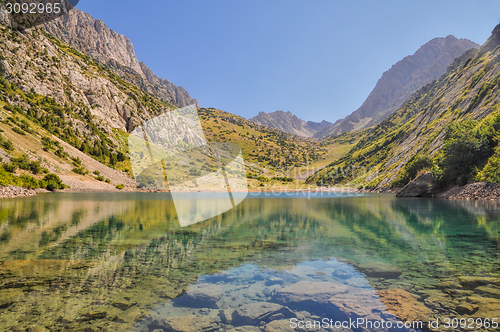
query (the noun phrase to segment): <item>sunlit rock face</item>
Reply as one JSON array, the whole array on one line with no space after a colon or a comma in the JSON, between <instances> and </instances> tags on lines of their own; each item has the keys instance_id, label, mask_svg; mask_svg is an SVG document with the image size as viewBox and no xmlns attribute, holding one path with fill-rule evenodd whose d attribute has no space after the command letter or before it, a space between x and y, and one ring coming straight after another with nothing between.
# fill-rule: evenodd
<instances>
[{"instance_id":1,"label":"sunlit rock face","mask_svg":"<svg viewBox=\"0 0 500 332\"><path fill-rule=\"evenodd\" d=\"M103 21L94 19L90 14L85 13L78 9L74 9L67 14L44 25L44 28L51 34L60 38L76 48L102 63L111 66L117 74L123 77L130 82L139 86L146 91L181 107L189 105L194 105L199 108L197 100L191 98L188 92L180 86L177 86L165 79L158 78L144 63L140 63L136 57L133 45L127 37L109 29Z\"/></svg>"}]
</instances>

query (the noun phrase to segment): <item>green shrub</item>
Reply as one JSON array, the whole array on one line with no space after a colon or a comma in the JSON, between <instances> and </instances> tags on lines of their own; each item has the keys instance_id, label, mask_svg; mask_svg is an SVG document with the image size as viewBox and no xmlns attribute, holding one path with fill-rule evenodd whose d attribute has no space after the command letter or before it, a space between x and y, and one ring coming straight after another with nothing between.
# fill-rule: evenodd
<instances>
[{"instance_id":1,"label":"green shrub","mask_svg":"<svg viewBox=\"0 0 500 332\"><path fill-rule=\"evenodd\" d=\"M65 188L65 187L62 181L56 174L50 173L43 178L43 179L45 186L43 186L47 189L52 191L57 189L61 189Z\"/></svg>"},{"instance_id":2,"label":"green shrub","mask_svg":"<svg viewBox=\"0 0 500 332\"><path fill-rule=\"evenodd\" d=\"M483 165L492 153L492 148L488 139L481 131L475 129L475 121L466 121L461 123L453 123L448 126L445 132L444 143L441 157L437 162L437 166L441 169L442 173L440 178L438 178L438 183L442 185L456 184L457 185L464 185L475 177L475 170L478 166Z\"/></svg>"},{"instance_id":3,"label":"green shrub","mask_svg":"<svg viewBox=\"0 0 500 332\"><path fill-rule=\"evenodd\" d=\"M493 183L500 183L500 157L497 155L489 159L482 171L480 171L476 177L476 181L483 181Z\"/></svg>"},{"instance_id":4,"label":"green shrub","mask_svg":"<svg viewBox=\"0 0 500 332\"><path fill-rule=\"evenodd\" d=\"M108 178L106 178L105 181L107 183L111 183L111 180Z\"/></svg>"},{"instance_id":5,"label":"green shrub","mask_svg":"<svg viewBox=\"0 0 500 332\"><path fill-rule=\"evenodd\" d=\"M417 155L408 162L400 173L396 178L391 184L392 187L403 187L415 178L420 171L432 167L432 161L430 157L426 156Z\"/></svg>"},{"instance_id":6,"label":"green shrub","mask_svg":"<svg viewBox=\"0 0 500 332\"><path fill-rule=\"evenodd\" d=\"M118 152L117 156L117 160L120 162L127 160L126 159L125 153L124 155L122 152Z\"/></svg>"},{"instance_id":7,"label":"green shrub","mask_svg":"<svg viewBox=\"0 0 500 332\"><path fill-rule=\"evenodd\" d=\"M99 181L103 181L106 179L102 176L100 175L95 178Z\"/></svg>"},{"instance_id":8,"label":"green shrub","mask_svg":"<svg viewBox=\"0 0 500 332\"><path fill-rule=\"evenodd\" d=\"M40 188L40 185L38 181L33 177L26 175L25 176L24 174L20 176L15 183L18 186L30 189L36 189Z\"/></svg>"},{"instance_id":9,"label":"green shrub","mask_svg":"<svg viewBox=\"0 0 500 332\"><path fill-rule=\"evenodd\" d=\"M13 127L12 130L13 131L18 134L22 135L26 135L26 132L21 129L17 127Z\"/></svg>"},{"instance_id":10,"label":"green shrub","mask_svg":"<svg viewBox=\"0 0 500 332\"><path fill-rule=\"evenodd\" d=\"M31 172L36 175L37 174L39 174L43 172L43 167L42 169L40 161L31 161L29 165L30 169Z\"/></svg>"},{"instance_id":11,"label":"green shrub","mask_svg":"<svg viewBox=\"0 0 500 332\"><path fill-rule=\"evenodd\" d=\"M59 143L57 141L53 140L48 137L44 136L43 138L42 136L41 142L44 150L46 151L54 149L59 146Z\"/></svg>"},{"instance_id":12,"label":"green shrub","mask_svg":"<svg viewBox=\"0 0 500 332\"><path fill-rule=\"evenodd\" d=\"M30 170L31 167L29 157L25 154L24 153L21 157L17 158L13 157L11 158L11 162L18 168L25 170Z\"/></svg>"},{"instance_id":13,"label":"green shrub","mask_svg":"<svg viewBox=\"0 0 500 332\"><path fill-rule=\"evenodd\" d=\"M257 179L262 182L268 182L269 180L270 179L263 176L258 176Z\"/></svg>"},{"instance_id":14,"label":"green shrub","mask_svg":"<svg viewBox=\"0 0 500 332\"><path fill-rule=\"evenodd\" d=\"M119 184L115 186L116 188L120 190L124 189L124 185L123 184Z\"/></svg>"},{"instance_id":15,"label":"green shrub","mask_svg":"<svg viewBox=\"0 0 500 332\"><path fill-rule=\"evenodd\" d=\"M65 159L63 158L67 158L69 156L67 152L66 153L62 147L59 147L55 152L54 154L59 157Z\"/></svg>"},{"instance_id":16,"label":"green shrub","mask_svg":"<svg viewBox=\"0 0 500 332\"><path fill-rule=\"evenodd\" d=\"M272 180L280 181L285 182L293 182L293 178L287 177L273 177Z\"/></svg>"},{"instance_id":17,"label":"green shrub","mask_svg":"<svg viewBox=\"0 0 500 332\"><path fill-rule=\"evenodd\" d=\"M10 173L13 173L17 170L17 166L15 164L11 163L2 163L3 170L4 170Z\"/></svg>"},{"instance_id":18,"label":"green shrub","mask_svg":"<svg viewBox=\"0 0 500 332\"><path fill-rule=\"evenodd\" d=\"M77 167L78 166L82 165L82 163L79 157L71 157L72 161L73 161L73 165Z\"/></svg>"},{"instance_id":19,"label":"green shrub","mask_svg":"<svg viewBox=\"0 0 500 332\"><path fill-rule=\"evenodd\" d=\"M13 179L12 175L7 172L4 168L0 168L0 185L5 186L13 183Z\"/></svg>"},{"instance_id":20,"label":"green shrub","mask_svg":"<svg viewBox=\"0 0 500 332\"><path fill-rule=\"evenodd\" d=\"M4 138L1 134L0 136L0 146L4 149L8 151L13 151L14 149L14 145L11 140Z\"/></svg>"},{"instance_id":21,"label":"green shrub","mask_svg":"<svg viewBox=\"0 0 500 332\"><path fill-rule=\"evenodd\" d=\"M74 173L84 175L88 174L88 170L83 166L75 166L72 170Z\"/></svg>"},{"instance_id":22,"label":"green shrub","mask_svg":"<svg viewBox=\"0 0 500 332\"><path fill-rule=\"evenodd\" d=\"M111 166L115 166L116 165L118 161L117 160L117 155L115 153L111 153L110 158L110 164Z\"/></svg>"}]
</instances>

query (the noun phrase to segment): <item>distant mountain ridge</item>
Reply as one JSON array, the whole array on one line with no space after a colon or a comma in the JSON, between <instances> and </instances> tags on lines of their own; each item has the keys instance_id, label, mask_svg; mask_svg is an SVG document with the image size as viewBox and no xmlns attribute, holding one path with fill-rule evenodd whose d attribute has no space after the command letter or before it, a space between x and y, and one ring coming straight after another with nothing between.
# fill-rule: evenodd
<instances>
[{"instance_id":1,"label":"distant mountain ridge","mask_svg":"<svg viewBox=\"0 0 500 332\"><path fill-rule=\"evenodd\" d=\"M277 111L269 113L261 112L256 116L250 119L250 121L263 125L265 125L285 132L304 137L312 137L315 133L324 128L332 125L333 124L327 121L317 122L310 121L306 122L290 112Z\"/></svg>"},{"instance_id":2,"label":"distant mountain ridge","mask_svg":"<svg viewBox=\"0 0 500 332\"><path fill-rule=\"evenodd\" d=\"M445 38L436 38L423 45L412 55L406 57L391 67L388 71L384 72L374 88L361 107L345 118L337 121L332 125L317 132L313 137L322 137L342 134L343 133L370 127L379 123L393 113L415 92L429 83L441 77L454 60L469 50L475 48L479 49L480 45L466 39L458 39L450 34Z\"/></svg>"},{"instance_id":3,"label":"distant mountain ridge","mask_svg":"<svg viewBox=\"0 0 500 332\"><path fill-rule=\"evenodd\" d=\"M176 86L166 79L159 78L143 63L137 60L132 42L125 36L117 33L107 27L102 20L95 19L89 14L75 8L67 14L43 25L46 31L59 38L103 64L109 65L124 79L138 86L142 89L178 106L184 106L194 104L199 108L198 100L192 98L186 90L180 86Z\"/></svg>"}]
</instances>

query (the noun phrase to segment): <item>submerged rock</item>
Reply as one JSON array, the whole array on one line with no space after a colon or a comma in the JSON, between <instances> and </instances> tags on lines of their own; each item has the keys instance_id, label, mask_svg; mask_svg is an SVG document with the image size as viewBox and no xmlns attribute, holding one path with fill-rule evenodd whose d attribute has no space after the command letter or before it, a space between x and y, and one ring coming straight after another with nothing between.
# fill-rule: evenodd
<instances>
[{"instance_id":1,"label":"submerged rock","mask_svg":"<svg viewBox=\"0 0 500 332\"><path fill-rule=\"evenodd\" d=\"M478 309L478 305L469 303L462 303L458 305L457 305L456 309L457 313L464 315L471 315L477 311Z\"/></svg>"},{"instance_id":2,"label":"submerged rock","mask_svg":"<svg viewBox=\"0 0 500 332\"><path fill-rule=\"evenodd\" d=\"M247 325L248 326L242 326L233 328L227 331L228 332L260 332L262 331L259 327Z\"/></svg>"},{"instance_id":3,"label":"submerged rock","mask_svg":"<svg viewBox=\"0 0 500 332\"><path fill-rule=\"evenodd\" d=\"M316 282L302 281L297 283L281 288L273 295L273 299L278 302L285 304L292 303L297 303L309 301L320 303L327 303L334 296L347 292L348 286L341 284L329 282Z\"/></svg>"},{"instance_id":4,"label":"submerged rock","mask_svg":"<svg viewBox=\"0 0 500 332\"><path fill-rule=\"evenodd\" d=\"M500 280L499 278L489 277L479 277L467 276L463 276L458 278L459 283L466 289L474 289L480 286L495 285L500 286Z\"/></svg>"},{"instance_id":5,"label":"submerged rock","mask_svg":"<svg viewBox=\"0 0 500 332\"><path fill-rule=\"evenodd\" d=\"M492 298L500 298L500 289L499 287L491 286L480 286L476 288L476 291L481 295Z\"/></svg>"},{"instance_id":6,"label":"submerged rock","mask_svg":"<svg viewBox=\"0 0 500 332\"><path fill-rule=\"evenodd\" d=\"M78 318L78 320L83 321L88 321L99 320L104 318L108 315L107 314L106 312L93 312L91 313L87 313Z\"/></svg>"},{"instance_id":7,"label":"submerged rock","mask_svg":"<svg viewBox=\"0 0 500 332\"><path fill-rule=\"evenodd\" d=\"M172 317L160 320L154 320L148 327L151 332L157 329L167 332L204 332L219 331L219 322L218 318L214 317L195 315L187 315L189 316Z\"/></svg>"},{"instance_id":8,"label":"submerged rock","mask_svg":"<svg viewBox=\"0 0 500 332\"><path fill-rule=\"evenodd\" d=\"M376 292L371 289L364 289L352 288L348 293L339 295L331 298L329 302L335 306L341 312L347 317L355 319L359 317L365 318L371 320L381 320L381 313L386 310L384 306L381 302Z\"/></svg>"},{"instance_id":9,"label":"submerged rock","mask_svg":"<svg viewBox=\"0 0 500 332\"><path fill-rule=\"evenodd\" d=\"M265 325L263 331L266 332L291 332L295 331L291 326L290 320L275 320Z\"/></svg>"},{"instance_id":10,"label":"submerged rock","mask_svg":"<svg viewBox=\"0 0 500 332\"><path fill-rule=\"evenodd\" d=\"M500 312L500 300L496 299L481 297L483 296L473 295L475 296L468 297L467 300L472 306L477 306L477 310L472 317L485 319L486 318L493 318L498 317L498 313Z\"/></svg>"},{"instance_id":11,"label":"submerged rock","mask_svg":"<svg viewBox=\"0 0 500 332\"><path fill-rule=\"evenodd\" d=\"M182 306L196 308L218 308L217 301L222 297L223 291L222 287L217 285L207 284L199 284L190 287L188 291L180 297L174 300L174 304Z\"/></svg>"},{"instance_id":12,"label":"submerged rock","mask_svg":"<svg viewBox=\"0 0 500 332\"><path fill-rule=\"evenodd\" d=\"M222 323L227 324L231 324L232 319L232 315L234 311L235 310L229 309L225 309L223 310L219 310L219 311L218 315L222 322Z\"/></svg>"},{"instance_id":13,"label":"submerged rock","mask_svg":"<svg viewBox=\"0 0 500 332\"><path fill-rule=\"evenodd\" d=\"M265 281L265 285L267 286L280 285L284 283L283 279L276 277L270 277Z\"/></svg>"},{"instance_id":14,"label":"submerged rock","mask_svg":"<svg viewBox=\"0 0 500 332\"><path fill-rule=\"evenodd\" d=\"M137 302L130 302L122 301L124 302L118 301L113 303L112 302L112 307L113 306L123 311L125 311L129 309L131 307L137 304Z\"/></svg>"},{"instance_id":15,"label":"submerged rock","mask_svg":"<svg viewBox=\"0 0 500 332\"><path fill-rule=\"evenodd\" d=\"M368 277L376 278L393 279L397 279L402 273L400 270L390 264L378 262L370 262L368 263L364 263L357 266L358 270L363 273Z\"/></svg>"},{"instance_id":16,"label":"submerged rock","mask_svg":"<svg viewBox=\"0 0 500 332\"><path fill-rule=\"evenodd\" d=\"M262 322L269 322L274 320L288 318L292 318L296 316L292 311L287 308L275 303L263 302L257 302L241 306L234 311L232 315L232 325L258 325Z\"/></svg>"},{"instance_id":17,"label":"submerged rock","mask_svg":"<svg viewBox=\"0 0 500 332\"><path fill-rule=\"evenodd\" d=\"M403 321L427 321L429 317L432 317L432 311L420 302L418 302L416 297L410 293L401 289L388 289L386 290L379 290L378 294L381 300L390 312Z\"/></svg>"}]
</instances>

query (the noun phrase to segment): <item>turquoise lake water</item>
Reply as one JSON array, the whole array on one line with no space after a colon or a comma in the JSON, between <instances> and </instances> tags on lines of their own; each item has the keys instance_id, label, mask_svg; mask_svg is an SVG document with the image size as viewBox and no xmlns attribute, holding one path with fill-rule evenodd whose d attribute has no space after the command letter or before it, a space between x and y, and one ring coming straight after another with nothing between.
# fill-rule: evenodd
<instances>
[{"instance_id":1,"label":"turquoise lake water","mask_svg":"<svg viewBox=\"0 0 500 332\"><path fill-rule=\"evenodd\" d=\"M152 193L119 193L115 194L46 194L31 198L0 200L0 330L13 331L350 331L493 331L500 318L500 207L498 202L458 201L395 198L391 195L325 195L308 198L307 195L252 195L235 208L214 218L185 227L179 226L173 202L168 194ZM209 196L202 204L217 204L217 197Z\"/></svg>"}]
</instances>

